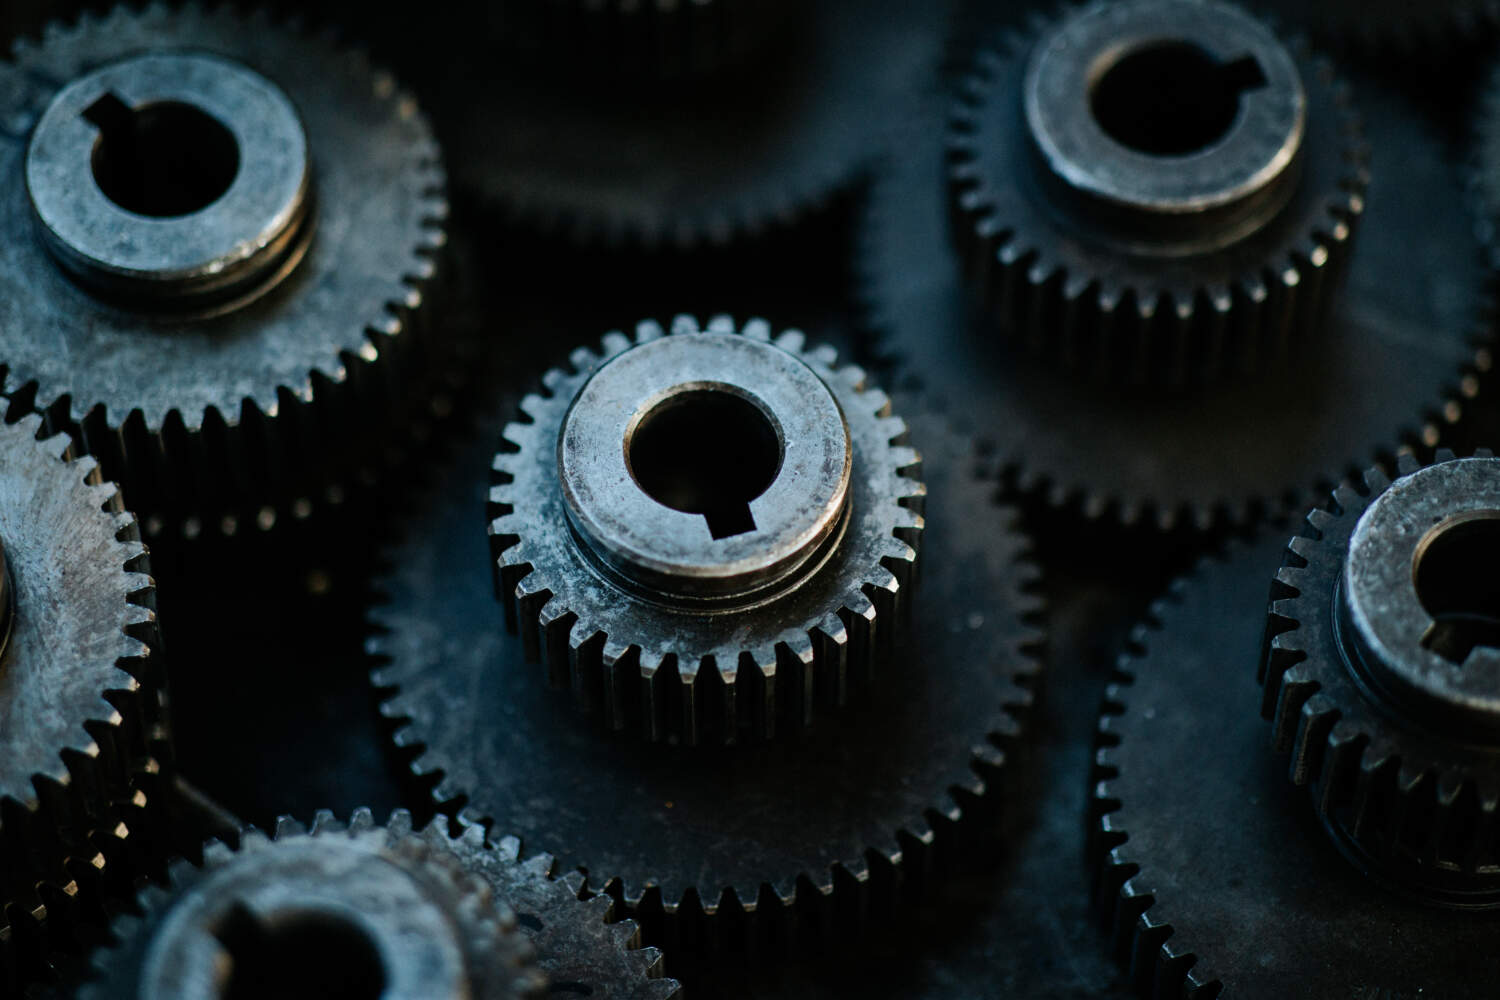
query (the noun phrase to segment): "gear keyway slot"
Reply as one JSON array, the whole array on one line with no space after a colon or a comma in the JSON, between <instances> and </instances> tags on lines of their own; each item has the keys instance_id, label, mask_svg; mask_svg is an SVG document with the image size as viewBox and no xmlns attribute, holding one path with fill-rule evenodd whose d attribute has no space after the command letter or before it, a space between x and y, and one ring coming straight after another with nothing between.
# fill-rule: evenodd
<instances>
[{"instance_id":1,"label":"gear keyway slot","mask_svg":"<svg viewBox=\"0 0 1500 1000\"><path fill-rule=\"evenodd\" d=\"M1477 647L1500 648L1500 579L1495 570L1500 564L1500 511L1471 511L1446 519L1431 530L1418 547L1413 567L1413 579L1419 599L1433 621L1421 639L1422 645L1455 664L1462 664Z\"/></svg>"},{"instance_id":2,"label":"gear keyway slot","mask_svg":"<svg viewBox=\"0 0 1500 1000\"><path fill-rule=\"evenodd\" d=\"M240 150L234 135L222 122L192 104L176 101L153 102L134 109L110 91L87 107L81 115L100 130L92 155L92 173L102 192L119 207L136 214L156 218L182 217L203 210L223 196L233 183L240 169Z\"/></svg>"},{"instance_id":3,"label":"gear keyway slot","mask_svg":"<svg viewBox=\"0 0 1500 1000\"><path fill-rule=\"evenodd\" d=\"M1210 147L1229 131L1239 114L1242 94L1267 85L1266 75L1255 58L1247 54L1223 62L1200 46L1182 41L1168 41L1141 47L1124 55L1099 77L1090 94L1092 114L1102 129L1113 139L1138 152L1161 156L1185 156Z\"/></svg>"}]
</instances>

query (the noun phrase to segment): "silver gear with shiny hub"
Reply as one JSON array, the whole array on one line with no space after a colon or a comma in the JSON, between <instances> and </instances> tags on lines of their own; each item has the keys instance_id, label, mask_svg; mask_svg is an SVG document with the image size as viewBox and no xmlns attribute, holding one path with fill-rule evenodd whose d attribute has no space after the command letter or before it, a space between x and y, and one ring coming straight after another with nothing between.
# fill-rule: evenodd
<instances>
[{"instance_id":1,"label":"silver gear with shiny hub","mask_svg":"<svg viewBox=\"0 0 1500 1000\"><path fill-rule=\"evenodd\" d=\"M136 768L148 762L162 714L154 588L134 517L123 510L117 488L103 481L93 458L70 460L65 436L40 437L42 419L32 414L13 424L0 423L0 573L9 637L0 656L0 853L6 860L0 891L9 918L28 912L34 920L60 925L66 908L47 908L45 886L59 887L61 899L81 895L67 864L70 856L103 862L93 842L95 832L115 829L122 818L118 805L138 794ZM0 937L0 980L7 980L39 955L14 955L11 949L27 947L30 935L11 925ZM65 929L49 925L47 934L60 938Z\"/></svg>"},{"instance_id":2,"label":"silver gear with shiny hub","mask_svg":"<svg viewBox=\"0 0 1500 1000\"><path fill-rule=\"evenodd\" d=\"M1037 354L1097 378L1175 384L1254 371L1286 355L1294 342L1315 335L1363 209L1365 182L1359 125L1329 67L1281 44L1267 28L1232 6L1190 0L1134 0L1086 7L1037 32L1031 41L1012 36L1005 51L982 53L964 86L949 133L956 237L971 280L1003 331Z\"/></svg>"},{"instance_id":3,"label":"silver gear with shiny hub","mask_svg":"<svg viewBox=\"0 0 1500 1000\"><path fill-rule=\"evenodd\" d=\"M1500 906L1500 699L1496 695L1500 661L1500 612L1493 570L1500 539L1500 460L1483 453L1463 460L1443 452L1431 467L1406 457L1394 482L1378 467L1367 472L1360 487L1348 483L1337 490L1329 507L1312 510L1302 533L1291 540L1276 580L1262 668L1263 714L1273 721L1273 746L1291 756L1290 779L1311 789L1317 810L1340 847L1361 867L1402 890L1436 903L1464 908Z\"/></svg>"},{"instance_id":4,"label":"silver gear with shiny hub","mask_svg":"<svg viewBox=\"0 0 1500 1000\"><path fill-rule=\"evenodd\" d=\"M278 995L281 990L310 990L310 981L348 998L513 1000L537 995L545 981L531 966L531 950L511 911L479 875L466 871L440 831L413 832L408 815L398 814L382 829L363 811L346 827L322 813L309 831L287 820L279 824L274 839L254 830L245 831L236 850L215 842L205 848L201 867L183 860L172 867L168 887L149 886L138 899L139 916L128 914L115 920L116 944L95 954L92 981L81 989L81 998L223 998Z\"/></svg>"},{"instance_id":5,"label":"silver gear with shiny hub","mask_svg":"<svg viewBox=\"0 0 1500 1000\"><path fill-rule=\"evenodd\" d=\"M445 233L446 205L440 153L416 102L360 55L231 9L122 8L48 30L39 42L18 44L11 64L0 64L0 176L10 177L0 207L0 359L5 394L46 414L51 427L69 430L123 487L133 506L193 513L305 494L355 471L399 396L401 369L411 365Z\"/></svg>"},{"instance_id":6,"label":"silver gear with shiny hub","mask_svg":"<svg viewBox=\"0 0 1500 1000\"><path fill-rule=\"evenodd\" d=\"M604 337L601 351L582 350L543 379L547 395L529 395L520 407L530 421L507 426L504 439L516 450L497 455L491 534L501 597L531 656L544 660L553 685L567 686L612 729L639 728L651 741L730 742L809 724L817 709L841 705L872 682L872 673L899 633L922 527L919 459L884 393L868 386L860 368L838 365L831 349L807 349L795 330L772 338L768 324L716 318L705 327L679 316L669 334L654 322Z\"/></svg>"}]
</instances>

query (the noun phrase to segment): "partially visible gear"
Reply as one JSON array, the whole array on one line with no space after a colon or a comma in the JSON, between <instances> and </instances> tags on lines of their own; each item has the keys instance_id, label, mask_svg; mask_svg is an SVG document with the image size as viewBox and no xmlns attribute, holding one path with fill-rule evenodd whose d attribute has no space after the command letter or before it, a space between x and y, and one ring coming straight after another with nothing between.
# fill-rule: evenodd
<instances>
[{"instance_id":1,"label":"partially visible gear","mask_svg":"<svg viewBox=\"0 0 1500 1000\"><path fill-rule=\"evenodd\" d=\"M615 730L638 729L650 740L693 744L769 738L780 729L799 729L873 685L875 671L899 640L913 585L922 527L920 461L890 403L856 366L838 366L831 348L806 349L800 331L772 336L768 323L715 318L704 329L691 317L677 317L669 333L653 321L603 339L602 352L574 351L570 367L544 376L545 395L528 395L520 406L527 421L506 426L504 440L515 450L497 455L491 534L500 597L531 658L544 660L549 677Z\"/></svg>"},{"instance_id":2,"label":"partially visible gear","mask_svg":"<svg viewBox=\"0 0 1500 1000\"><path fill-rule=\"evenodd\" d=\"M145 801L139 770L157 768L150 760L163 721L154 588L134 517L123 510L116 487L103 481L94 459L68 460L68 439L59 435L39 440L42 418L33 415L0 425L0 600L9 632L0 657L0 858L0 899L9 925L0 936L0 985L11 984L46 954L46 944L17 923L21 913L53 938L65 935L66 913L84 902L88 886L74 862L93 869L114 860L112 849L100 854L100 837L120 842L128 831L119 828L133 798Z\"/></svg>"},{"instance_id":3,"label":"partially visible gear","mask_svg":"<svg viewBox=\"0 0 1500 1000\"><path fill-rule=\"evenodd\" d=\"M971 280L1001 329L1034 353L1098 379L1179 385L1267 368L1317 334L1349 251L1366 184L1359 124L1329 66L1281 44L1268 29L1233 6L1189 0L1132 0L1087 6L1025 39L1012 35L1003 51L982 53L966 81L949 133L956 238Z\"/></svg>"},{"instance_id":4,"label":"partially visible gear","mask_svg":"<svg viewBox=\"0 0 1500 1000\"><path fill-rule=\"evenodd\" d=\"M1480 235L1493 259L1500 260L1500 63L1497 63L1484 84L1474 114L1474 146L1472 167L1469 179L1469 187Z\"/></svg>"},{"instance_id":5,"label":"partially visible gear","mask_svg":"<svg viewBox=\"0 0 1500 1000\"><path fill-rule=\"evenodd\" d=\"M397 812L387 828L376 827L368 812L360 812L347 828L322 813L309 831L284 820L272 839L254 830L245 831L236 850L215 842L204 849L201 867L184 860L173 866L166 887L148 886L138 898L139 915L125 914L114 923L115 944L94 954L94 977L79 993L84 1000L142 997L176 1000L303 995L337 996L356 1000L433 998L511 1000L538 995L545 980L531 968L531 950L510 911L480 875L467 871L441 831L413 832L409 816Z\"/></svg>"},{"instance_id":6,"label":"partially visible gear","mask_svg":"<svg viewBox=\"0 0 1500 1000\"><path fill-rule=\"evenodd\" d=\"M1091 384L1023 357L972 304L958 254L951 249L941 136L943 110L934 102L906 142L918 152L892 161L873 187L861 222L858 296L894 388L916 388L962 412L991 444L1009 486L1091 519L1205 529L1218 524L1247 524L1259 511L1303 504L1339 477L1406 446L1425 454L1464 416L1490 366L1489 293L1483 256L1462 196L1459 172L1445 157L1423 109L1385 82L1358 77L1356 87L1370 98L1363 121L1372 143L1372 173L1361 238L1351 251L1343 290L1331 301L1323 335L1295 346L1284 369L1181 393Z\"/></svg>"},{"instance_id":7,"label":"partially visible gear","mask_svg":"<svg viewBox=\"0 0 1500 1000\"><path fill-rule=\"evenodd\" d=\"M1407 457L1394 483L1380 468L1367 471L1360 486L1341 485L1329 506L1313 509L1301 534L1292 539L1275 584L1262 671L1264 716L1273 720L1273 746L1291 756L1291 779L1308 787L1330 832L1359 865L1424 899L1458 907L1500 907L1500 606L1493 572L1500 546L1500 460L1483 453L1461 461L1441 452L1436 464L1423 468Z\"/></svg>"},{"instance_id":8,"label":"partially visible gear","mask_svg":"<svg viewBox=\"0 0 1500 1000\"><path fill-rule=\"evenodd\" d=\"M1285 535L1274 528L1252 543L1235 543L1175 585L1135 634L1108 695L1099 728L1093 814L1097 907L1112 931L1114 953L1144 998L1198 1000L1222 996L1341 997L1474 996L1500 973L1494 942L1495 922L1483 916L1432 909L1397 896L1341 859L1304 795L1293 794L1274 757L1267 753L1253 672L1264 635L1267 585L1285 547Z\"/></svg>"},{"instance_id":9,"label":"partially visible gear","mask_svg":"<svg viewBox=\"0 0 1500 1000\"><path fill-rule=\"evenodd\" d=\"M17 44L14 63L0 63L0 243L0 390L73 435L121 485L134 508L173 516L307 495L358 470L379 449L412 365L444 235L444 180L439 151L415 102L361 56L229 9L120 6L108 15L50 27L39 42Z\"/></svg>"},{"instance_id":10,"label":"partially visible gear","mask_svg":"<svg viewBox=\"0 0 1500 1000\"><path fill-rule=\"evenodd\" d=\"M457 60L444 87L456 116L445 133L457 189L475 192L521 225L587 244L691 248L732 239L793 221L853 188L887 144L892 109L908 105L915 82L933 77L943 57L946 13L953 0L820 0L794 6L787 28L738 67L686 84L607 82L577 72L511 67L495 78L475 80L472 62Z\"/></svg>"},{"instance_id":11,"label":"partially visible gear","mask_svg":"<svg viewBox=\"0 0 1500 1000\"><path fill-rule=\"evenodd\" d=\"M1313 4L1295 0L1255 0L1254 6L1262 7L1287 23L1303 26L1329 44L1372 56L1395 54L1445 60L1452 59L1457 49L1476 50L1500 33L1500 3L1495 0L1433 0L1419 3L1408 0L1319 0Z\"/></svg>"},{"instance_id":12,"label":"partially visible gear","mask_svg":"<svg viewBox=\"0 0 1500 1000\"><path fill-rule=\"evenodd\" d=\"M374 679L386 698L382 711L397 722L396 742L414 753L413 771L434 784L437 801L552 854L561 870L587 872L589 886L615 898L642 926L645 941L668 949L791 951L882 922L923 893L932 867L950 854L1003 797L998 781L1021 728L1030 679L1038 669L1034 569L1025 556L1026 543L993 501L991 485L975 476L968 442L928 416L913 417L912 432L933 464L924 541L924 579L913 595L912 628L868 707L796 739L683 753L679 748L604 738L546 690L493 610L492 567L483 538L485 467L504 416L492 413L443 464L400 526L405 538L389 554L390 573L379 586L387 601L374 609Z\"/></svg>"}]
</instances>

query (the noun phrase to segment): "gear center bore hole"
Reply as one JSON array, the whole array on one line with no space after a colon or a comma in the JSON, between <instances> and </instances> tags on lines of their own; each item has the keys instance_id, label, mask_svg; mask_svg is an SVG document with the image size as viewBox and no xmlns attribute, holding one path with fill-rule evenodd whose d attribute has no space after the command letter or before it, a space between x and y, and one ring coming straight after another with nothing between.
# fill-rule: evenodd
<instances>
[{"instance_id":1,"label":"gear center bore hole","mask_svg":"<svg viewBox=\"0 0 1500 1000\"><path fill-rule=\"evenodd\" d=\"M222 1000L249 1000L275 996L284 1000L380 1000L387 988L387 976L379 951L367 935L351 920L324 913L300 913L265 921L241 905L235 905L214 933L229 955L229 971L219 994Z\"/></svg>"},{"instance_id":2,"label":"gear center bore hole","mask_svg":"<svg viewBox=\"0 0 1500 1000\"><path fill-rule=\"evenodd\" d=\"M777 426L759 406L727 386L678 390L654 406L639 420L626 441L626 464L639 487L656 501L675 510L703 515L714 540L754 531L756 527L749 504L764 493L775 480L782 462L782 447Z\"/></svg>"},{"instance_id":3,"label":"gear center bore hole","mask_svg":"<svg viewBox=\"0 0 1500 1000\"><path fill-rule=\"evenodd\" d=\"M81 115L100 130L92 154L92 173L102 192L119 207L138 215L160 218L180 217L203 210L223 196L238 175L241 151L232 132L220 121L195 106L180 102L154 102L134 109L109 92L89 106Z\"/></svg>"},{"instance_id":4,"label":"gear center bore hole","mask_svg":"<svg viewBox=\"0 0 1500 1000\"><path fill-rule=\"evenodd\" d=\"M1432 528L1418 545L1413 564L1413 581L1420 602L1432 619L1420 644L1456 664L1462 664L1476 647L1500 647L1500 525L1500 510L1469 511L1446 519Z\"/></svg>"},{"instance_id":5,"label":"gear center bore hole","mask_svg":"<svg viewBox=\"0 0 1500 1000\"><path fill-rule=\"evenodd\" d=\"M1180 156L1202 151L1221 139L1229 131L1239 113L1242 94L1266 85L1267 80L1258 62L1248 54L1222 63L1202 47L1181 40L1149 44L1126 53L1095 78L1090 94L1091 110L1098 124L1112 139L1138 152L1161 156Z\"/></svg>"}]
</instances>

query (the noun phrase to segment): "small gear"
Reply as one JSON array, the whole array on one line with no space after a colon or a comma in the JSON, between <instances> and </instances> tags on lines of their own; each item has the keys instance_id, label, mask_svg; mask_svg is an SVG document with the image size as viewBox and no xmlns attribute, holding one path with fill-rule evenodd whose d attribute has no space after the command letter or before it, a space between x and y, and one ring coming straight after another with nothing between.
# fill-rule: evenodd
<instances>
[{"instance_id":1,"label":"small gear","mask_svg":"<svg viewBox=\"0 0 1500 1000\"><path fill-rule=\"evenodd\" d=\"M1469 996L1500 973L1493 942L1495 923L1472 913L1437 910L1395 894L1345 862L1321 826L1307 797L1290 788L1274 756L1267 753L1254 672L1265 633L1266 592L1285 547L1285 535L1274 528L1249 541L1232 543L1174 586L1134 635L1107 696L1096 745L1093 821L1097 908L1112 931L1113 951L1143 998L1199 1000L1222 996L1374 997Z\"/></svg>"},{"instance_id":2,"label":"small gear","mask_svg":"<svg viewBox=\"0 0 1500 1000\"><path fill-rule=\"evenodd\" d=\"M613 730L640 729L647 738L692 744L774 736L779 727L802 728L823 708L842 706L873 683L873 673L900 636L922 530L920 460L886 397L854 366L838 367L832 349L805 349L800 331L772 337L768 324L716 318L703 329L691 317L678 317L668 333L653 321L603 338L602 351L577 350L568 370L552 370L543 379L546 395L528 395L520 407L528 422L509 424L503 437L514 450L497 455L491 531L499 594L532 659L543 659L554 686L567 687Z\"/></svg>"},{"instance_id":3,"label":"small gear","mask_svg":"<svg viewBox=\"0 0 1500 1000\"><path fill-rule=\"evenodd\" d=\"M51 427L68 430L121 485L134 508L176 515L308 494L361 468L380 448L384 423L399 406L403 373L414 364L444 234L446 207L440 153L415 102L360 55L233 10L120 6L108 15L50 27L39 42L17 44L13 63L0 65L0 189L0 369L11 400L45 413Z\"/></svg>"},{"instance_id":4,"label":"small gear","mask_svg":"<svg viewBox=\"0 0 1500 1000\"><path fill-rule=\"evenodd\" d=\"M886 920L923 891L930 873L1003 798L998 781L1020 731L1037 662L1039 601L1025 543L986 482L974 476L969 443L929 416L914 416L912 431L934 464L924 541L924 579L913 595L912 630L895 654L900 667L872 693L868 709L810 730L800 738L694 751L605 737L536 682L520 646L493 613L492 566L481 533L486 462L504 416L492 412L441 467L401 526L405 538L388 555L391 572L378 586L387 601L374 609L373 672L399 745L414 752L413 769L448 807L551 853L562 870L587 872L590 886L621 901L625 913L641 922L645 941L667 948L794 950Z\"/></svg>"},{"instance_id":5,"label":"small gear","mask_svg":"<svg viewBox=\"0 0 1500 1000\"><path fill-rule=\"evenodd\" d=\"M697 248L786 225L854 188L886 145L893 108L907 105L914 81L933 77L944 54L946 15L954 0L820 0L793 6L790 23L738 67L686 83L609 81L553 66L499 68L497 77L476 82L471 61L456 60L443 86L455 115L445 132L457 189L472 192L524 227L590 245Z\"/></svg>"},{"instance_id":6,"label":"small gear","mask_svg":"<svg viewBox=\"0 0 1500 1000\"><path fill-rule=\"evenodd\" d=\"M1495 680L1500 667L1500 615L1491 569L1500 547L1500 461L1484 453L1460 461L1447 452L1425 469L1407 456L1394 483L1380 468L1366 472L1361 487L1341 486L1329 506L1309 513L1304 531L1290 543L1275 585L1262 676L1265 716L1273 721L1273 745L1291 756L1291 779L1312 789L1318 811L1341 846L1373 873L1433 902L1462 907L1500 906L1500 707Z\"/></svg>"},{"instance_id":7,"label":"small gear","mask_svg":"<svg viewBox=\"0 0 1500 1000\"><path fill-rule=\"evenodd\" d=\"M114 923L115 945L95 953L92 980L79 991L84 1000L126 997L176 998L317 995L363 998L473 997L477 1000L514 1000L538 995L545 980L531 968L531 949L517 927L515 913L495 899L490 886L477 874L466 871L440 831L413 832L409 816L397 812L387 828L376 827L368 812L359 812L347 828L322 813L309 831L283 820L272 839L252 829L242 834L237 850L215 842L205 848L201 866L183 860L173 866L166 887L148 886L138 898L139 915L125 914Z\"/></svg>"},{"instance_id":8,"label":"small gear","mask_svg":"<svg viewBox=\"0 0 1500 1000\"><path fill-rule=\"evenodd\" d=\"M1267 28L1232 6L1195 0L1132 0L1087 6L1025 40L1013 35L1005 50L984 52L965 82L949 133L956 239L968 273L1001 328L1029 350L1096 378L1177 384L1242 374L1283 359L1293 345L1317 333L1363 209L1365 179L1359 124L1329 66L1282 45Z\"/></svg>"},{"instance_id":9,"label":"small gear","mask_svg":"<svg viewBox=\"0 0 1500 1000\"><path fill-rule=\"evenodd\" d=\"M1363 120L1372 145L1369 197L1342 291L1331 301L1323 334L1298 345L1282 370L1171 392L1155 387L1093 384L1024 356L975 308L949 234L950 210L941 137L946 108L934 101L913 127L907 145L918 152L889 162L875 183L860 222L857 296L891 386L920 391L964 414L991 444L1008 486L1088 519L1204 530L1217 524L1246 524L1261 511L1305 504L1345 472L1387 457L1403 444L1427 453L1467 412L1492 364L1489 293L1483 256L1462 196L1461 172L1446 159L1425 109L1383 80L1357 75L1355 87L1370 97Z\"/></svg>"},{"instance_id":10,"label":"small gear","mask_svg":"<svg viewBox=\"0 0 1500 1000\"><path fill-rule=\"evenodd\" d=\"M117 841L128 831L119 828L131 799L144 796L137 771L149 768L163 718L154 589L134 517L123 510L116 487L102 481L94 459L69 460L66 437L39 438L42 420L34 415L0 425L0 622L5 638L0 653L0 853L5 859L0 891L11 925L0 936L0 984L12 983L45 954L16 953L36 942L15 920L23 912L36 922L60 923L80 892L69 858L114 860L99 851L96 833ZM45 933L60 938L67 930L50 925Z\"/></svg>"}]
</instances>

